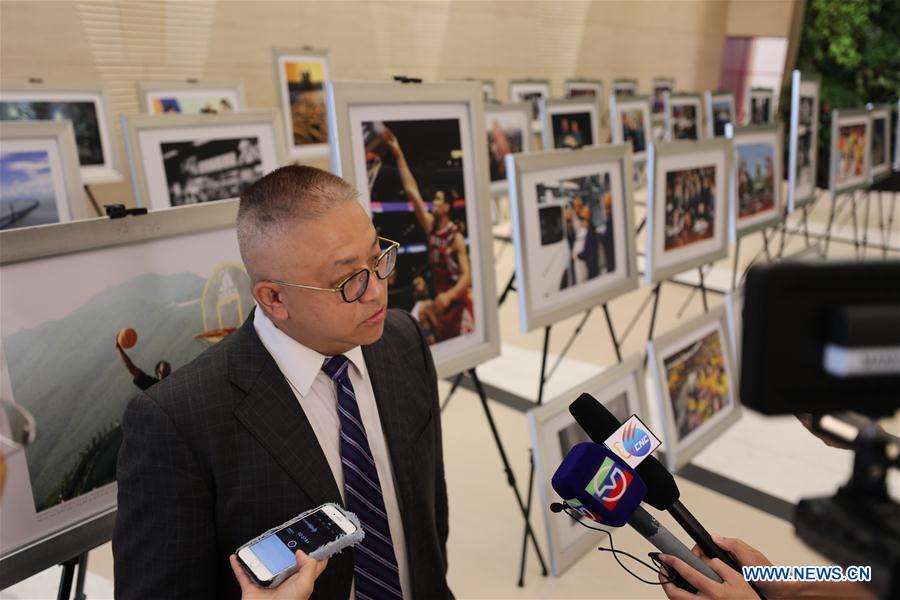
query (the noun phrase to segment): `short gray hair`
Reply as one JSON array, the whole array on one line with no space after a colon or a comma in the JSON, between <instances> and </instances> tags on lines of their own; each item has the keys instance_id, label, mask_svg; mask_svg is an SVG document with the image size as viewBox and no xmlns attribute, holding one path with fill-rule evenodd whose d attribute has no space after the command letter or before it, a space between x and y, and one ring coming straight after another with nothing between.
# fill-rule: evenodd
<instances>
[{"instance_id":1,"label":"short gray hair","mask_svg":"<svg viewBox=\"0 0 900 600\"><path fill-rule=\"evenodd\" d=\"M278 169L261 178L245 190L240 199L236 225L238 242L242 258L248 267L248 251L263 240L276 236L298 221L320 218L344 201L357 201L358 193L352 185L334 174L311 166L289 165Z\"/></svg>"}]
</instances>

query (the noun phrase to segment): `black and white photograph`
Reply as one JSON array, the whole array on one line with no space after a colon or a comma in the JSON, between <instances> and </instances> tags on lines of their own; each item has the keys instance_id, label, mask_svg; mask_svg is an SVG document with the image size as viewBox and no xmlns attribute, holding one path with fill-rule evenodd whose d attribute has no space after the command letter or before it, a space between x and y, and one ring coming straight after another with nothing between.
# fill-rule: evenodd
<instances>
[{"instance_id":1,"label":"black and white photograph","mask_svg":"<svg viewBox=\"0 0 900 600\"><path fill-rule=\"evenodd\" d=\"M244 138L203 140L195 142L178 142L162 143L160 149L163 157L171 206L178 206L238 197L248 187L264 174L259 140L253 136Z\"/></svg>"},{"instance_id":2,"label":"black and white photograph","mask_svg":"<svg viewBox=\"0 0 900 600\"><path fill-rule=\"evenodd\" d=\"M625 169L631 174L631 164L623 165L628 150L622 145L605 148L583 150L568 160L565 152L559 152L510 157L516 177L516 198L511 198L514 242L517 252L517 276L520 305L520 326L525 331L576 312L584 305L621 292L622 288L636 284L634 264L633 239L626 224L632 220L631 181L625 181Z\"/></svg>"},{"instance_id":3,"label":"black and white photograph","mask_svg":"<svg viewBox=\"0 0 900 600\"><path fill-rule=\"evenodd\" d=\"M123 129L129 150L128 155L140 207L165 208L238 197L242 191L261 177L286 163L286 150L278 120L277 111L249 111L210 115L128 115L123 117Z\"/></svg>"},{"instance_id":4,"label":"black and white photograph","mask_svg":"<svg viewBox=\"0 0 900 600\"><path fill-rule=\"evenodd\" d=\"M748 118L748 125L763 125L771 123L774 118L774 90L767 88L751 88L748 95L749 108L747 112Z\"/></svg>"}]
</instances>

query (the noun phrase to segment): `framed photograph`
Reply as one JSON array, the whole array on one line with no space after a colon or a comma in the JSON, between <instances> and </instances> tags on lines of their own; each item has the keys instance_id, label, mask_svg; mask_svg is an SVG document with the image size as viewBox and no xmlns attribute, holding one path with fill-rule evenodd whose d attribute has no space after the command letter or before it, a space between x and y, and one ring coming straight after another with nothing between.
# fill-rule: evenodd
<instances>
[{"instance_id":1,"label":"framed photograph","mask_svg":"<svg viewBox=\"0 0 900 600\"><path fill-rule=\"evenodd\" d=\"M509 80L509 102L513 103L526 102L531 104L532 110L532 130L536 132L540 130L541 126L540 107L539 103L541 99L550 98L551 95L550 80L539 80L526 79L522 80Z\"/></svg>"},{"instance_id":2,"label":"framed photograph","mask_svg":"<svg viewBox=\"0 0 900 600\"><path fill-rule=\"evenodd\" d=\"M705 91L705 98L706 130L708 138L725 137L725 130L726 124L735 124L735 105L733 93L727 92L719 92Z\"/></svg>"},{"instance_id":3,"label":"framed photograph","mask_svg":"<svg viewBox=\"0 0 900 600\"><path fill-rule=\"evenodd\" d=\"M656 384L659 413L663 420L662 434L664 454L667 467L675 473L740 418L740 404L736 396L736 382L731 342L724 309L720 307L684 324L672 331L653 339L648 345L649 361Z\"/></svg>"},{"instance_id":4,"label":"framed photograph","mask_svg":"<svg viewBox=\"0 0 900 600\"><path fill-rule=\"evenodd\" d=\"M636 79L628 78L613 79L613 94L617 96L630 96L638 94L638 83Z\"/></svg>"},{"instance_id":5,"label":"framed photograph","mask_svg":"<svg viewBox=\"0 0 900 600\"><path fill-rule=\"evenodd\" d=\"M665 106L665 94L674 92L675 80L669 77L654 77L651 83L652 103L652 116L654 120L664 120Z\"/></svg>"},{"instance_id":6,"label":"framed photograph","mask_svg":"<svg viewBox=\"0 0 900 600\"><path fill-rule=\"evenodd\" d=\"M818 76L803 74L798 70L794 70L792 76L788 173L788 210L791 212L808 204L815 199L818 149L819 105L820 80Z\"/></svg>"},{"instance_id":7,"label":"framed photograph","mask_svg":"<svg viewBox=\"0 0 900 600\"><path fill-rule=\"evenodd\" d=\"M496 92L494 80L482 80L482 87L484 99L485 101L494 100L496 99Z\"/></svg>"},{"instance_id":8,"label":"framed photograph","mask_svg":"<svg viewBox=\"0 0 900 600\"><path fill-rule=\"evenodd\" d=\"M121 421L126 404L146 386L166 376L239 327L254 307L250 279L241 263L234 229L237 201L159 211L123 220L93 219L30 229L0 232L3 253L0 263L0 299L3 309L0 319L0 394L27 409L34 416L40 430L34 444L7 459L8 483L0 510L0 555L4 559L44 544L48 556L84 530L94 531L96 520L116 510L116 457L122 440Z\"/></svg>"},{"instance_id":9,"label":"framed photograph","mask_svg":"<svg viewBox=\"0 0 900 600\"><path fill-rule=\"evenodd\" d=\"M671 142L651 145L648 154L647 220L645 281L655 283L676 274L726 257L728 249L728 182L731 173L732 141L726 138L696 142Z\"/></svg>"},{"instance_id":10,"label":"framed photograph","mask_svg":"<svg viewBox=\"0 0 900 600\"><path fill-rule=\"evenodd\" d=\"M544 149L548 150L564 148L575 149L598 144L600 137L600 103L598 99L589 97L577 97L561 99L541 99L539 103L542 122L542 137Z\"/></svg>"},{"instance_id":11,"label":"framed photograph","mask_svg":"<svg viewBox=\"0 0 900 600\"><path fill-rule=\"evenodd\" d=\"M632 161L631 151L626 143L598 148L585 148L579 152L561 151L511 155L507 156L507 168L510 175L510 197L521 330L525 332L548 325L603 303L638 286L634 229Z\"/></svg>"},{"instance_id":12,"label":"framed photograph","mask_svg":"<svg viewBox=\"0 0 900 600\"><path fill-rule=\"evenodd\" d=\"M872 119L869 111L862 109L841 110L835 109L832 113L831 159L829 177L831 195L866 187L870 180Z\"/></svg>"},{"instance_id":13,"label":"framed photograph","mask_svg":"<svg viewBox=\"0 0 900 600\"><path fill-rule=\"evenodd\" d=\"M768 125L735 128L733 136L734 157L732 162L733 174L730 183L730 240L734 241L743 236L778 223L782 215L782 129L780 125Z\"/></svg>"},{"instance_id":14,"label":"framed photograph","mask_svg":"<svg viewBox=\"0 0 900 600\"><path fill-rule=\"evenodd\" d=\"M137 82L138 96L142 112L152 114L184 113L189 114L219 114L243 110L245 104L243 82L172 81L168 82Z\"/></svg>"},{"instance_id":15,"label":"framed photograph","mask_svg":"<svg viewBox=\"0 0 900 600\"><path fill-rule=\"evenodd\" d=\"M647 147L652 141L652 130L650 110L650 99L646 96L629 96L617 97L611 94L609 101L611 120L612 143L631 142L633 157L636 165L646 163Z\"/></svg>"},{"instance_id":16,"label":"framed photograph","mask_svg":"<svg viewBox=\"0 0 900 600\"><path fill-rule=\"evenodd\" d=\"M691 140L703 140L702 129L703 122L702 115L702 103L701 96L697 94L671 93L664 96L666 137L666 141Z\"/></svg>"},{"instance_id":17,"label":"framed photograph","mask_svg":"<svg viewBox=\"0 0 900 600\"><path fill-rule=\"evenodd\" d=\"M308 48L294 49L285 49L275 48L273 52L276 72L275 78L284 126L283 132L287 145L289 158L302 161L324 158L328 156L328 131L324 85L332 77L328 51Z\"/></svg>"},{"instance_id":18,"label":"framed photograph","mask_svg":"<svg viewBox=\"0 0 900 600\"><path fill-rule=\"evenodd\" d=\"M889 176L891 170L890 151L891 130L890 126L891 108L889 104L874 105L870 110L871 116L871 158L870 181L875 182Z\"/></svg>"},{"instance_id":19,"label":"framed photograph","mask_svg":"<svg viewBox=\"0 0 900 600\"><path fill-rule=\"evenodd\" d=\"M602 101L603 97L603 84L602 80L586 79L567 79L564 83L564 97L571 98L584 96L595 97L598 101Z\"/></svg>"},{"instance_id":20,"label":"framed photograph","mask_svg":"<svg viewBox=\"0 0 900 600\"><path fill-rule=\"evenodd\" d=\"M432 350L438 376L449 377L499 355L499 332L494 270L484 106L480 82L442 82L407 85L395 82L329 82L327 90L330 113L333 117L332 170L358 188L362 205L371 213L378 234L401 243L397 264L389 289L389 305L410 311L422 326Z\"/></svg>"},{"instance_id":21,"label":"framed photograph","mask_svg":"<svg viewBox=\"0 0 900 600\"><path fill-rule=\"evenodd\" d=\"M138 205L154 209L235 198L246 188L264 175L287 163L286 155L277 110L208 115L123 115L122 122L135 197Z\"/></svg>"},{"instance_id":22,"label":"framed photograph","mask_svg":"<svg viewBox=\"0 0 900 600\"><path fill-rule=\"evenodd\" d=\"M54 84L1 82L0 87L0 121L58 120L67 119L72 120L83 182L89 184L118 182L122 180L116 161L116 154L107 93L102 83L80 84L58 83Z\"/></svg>"},{"instance_id":23,"label":"framed photograph","mask_svg":"<svg viewBox=\"0 0 900 600\"><path fill-rule=\"evenodd\" d=\"M33 121L29 122L0 122L0 230L34 226L88 218L86 198L81 180L73 128L70 121Z\"/></svg>"},{"instance_id":24,"label":"framed photograph","mask_svg":"<svg viewBox=\"0 0 900 600\"><path fill-rule=\"evenodd\" d=\"M531 106L527 103L485 104L485 127L487 136L488 156L491 192L495 195L502 195L507 193L508 186L505 157L509 154L527 152L531 151Z\"/></svg>"},{"instance_id":25,"label":"framed photograph","mask_svg":"<svg viewBox=\"0 0 900 600\"><path fill-rule=\"evenodd\" d=\"M774 122L774 90L770 88L752 87L747 95L748 108L746 113L747 115L747 121L746 125L764 125Z\"/></svg>"},{"instance_id":26,"label":"framed photograph","mask_svg":"<svg viewBox=\"0 0 900 600\"><path fill-rule=\"evenodd\" d=\"M896 171L900 171L900 99L898 99L896 109L896 117L894 131L894 150L893 169Z\"/></svg>"},{"instance_id":27,"label":"framed photograph","mask_svg":"<svg viewBox=\"0 0 900 600\"><path fill-rule=\"evenodd\" d=\"M549 546L549 556L553 575L559 577L573 564L597 545L596 533L581 526L566 514L549 512L550 503L560 501L550 483L553 474L571 448L578 443L592 441L568 412L568 406L583 393L589 393L605 406L618 420L624 421L632 415L646 416L646 391L642 356L632 356L592 378L582 382L543 405L530 411L528 415L540 500Z\"/></svg>"}]
</instances>

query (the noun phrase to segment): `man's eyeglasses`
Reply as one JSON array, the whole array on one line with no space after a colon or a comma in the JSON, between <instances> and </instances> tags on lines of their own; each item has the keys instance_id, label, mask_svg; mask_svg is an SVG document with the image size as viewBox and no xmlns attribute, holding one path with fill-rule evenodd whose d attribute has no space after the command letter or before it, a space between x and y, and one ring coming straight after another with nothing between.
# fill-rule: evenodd
<instances>
[{"instance_id":1,"label":"man's eyeglasses","mask_svg":"<svg viewBox=\"0 0 900 600\"><path fill-rule=\"evenodd\" d=\"M32 443L36 436L36 425L33 417L24 407L7 400L0 400L0 454L5 458L10 456Z\"/></svg>"},{"instance_id":2,"label":"man's eyeglasses","mask_svg":"<svg viewBox=\"0 0 900 600\"><path fill-rule=\"evenodd\" d=\"M344 302L353 303L363 296L368 287L370 276L373 272L381 280L387 279L394 270L397 258L399 243L385 238L378 237L379 244L388 244L388 247L384 249L376 260L373 268L363 268L347 277L334 288L325 288L293 283L277 280L270 280L274 283L286 286L313 290L333 292L340 292Z\"/></svg>"}]
</instances>

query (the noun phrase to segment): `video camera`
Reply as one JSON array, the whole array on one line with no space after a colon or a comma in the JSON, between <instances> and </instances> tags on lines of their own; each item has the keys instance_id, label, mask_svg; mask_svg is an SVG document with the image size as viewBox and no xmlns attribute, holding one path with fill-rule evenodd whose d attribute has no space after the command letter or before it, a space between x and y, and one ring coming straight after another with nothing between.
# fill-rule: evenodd
<instances>
[{"instance_id":1,"label":"video camera","mask_svg":"<svg viewBox=\"0 0 900 600\"><path fill-rule=\"evenodd\" d=\"M742 404L768 415L808 413L815 432L855 451L854 469L850 480L832 497L801 500L793 517L797 535L810 546L843 566L870 565L872 569L871 587L881 598L900 598L900 504L887 493L887 471L900 468L900 439L880 429L874 419L891 415L900 407L900 262L864 263L775 263L751 268L747 274L744 295L740 390Z\"/></svg>"}]
</instances>

